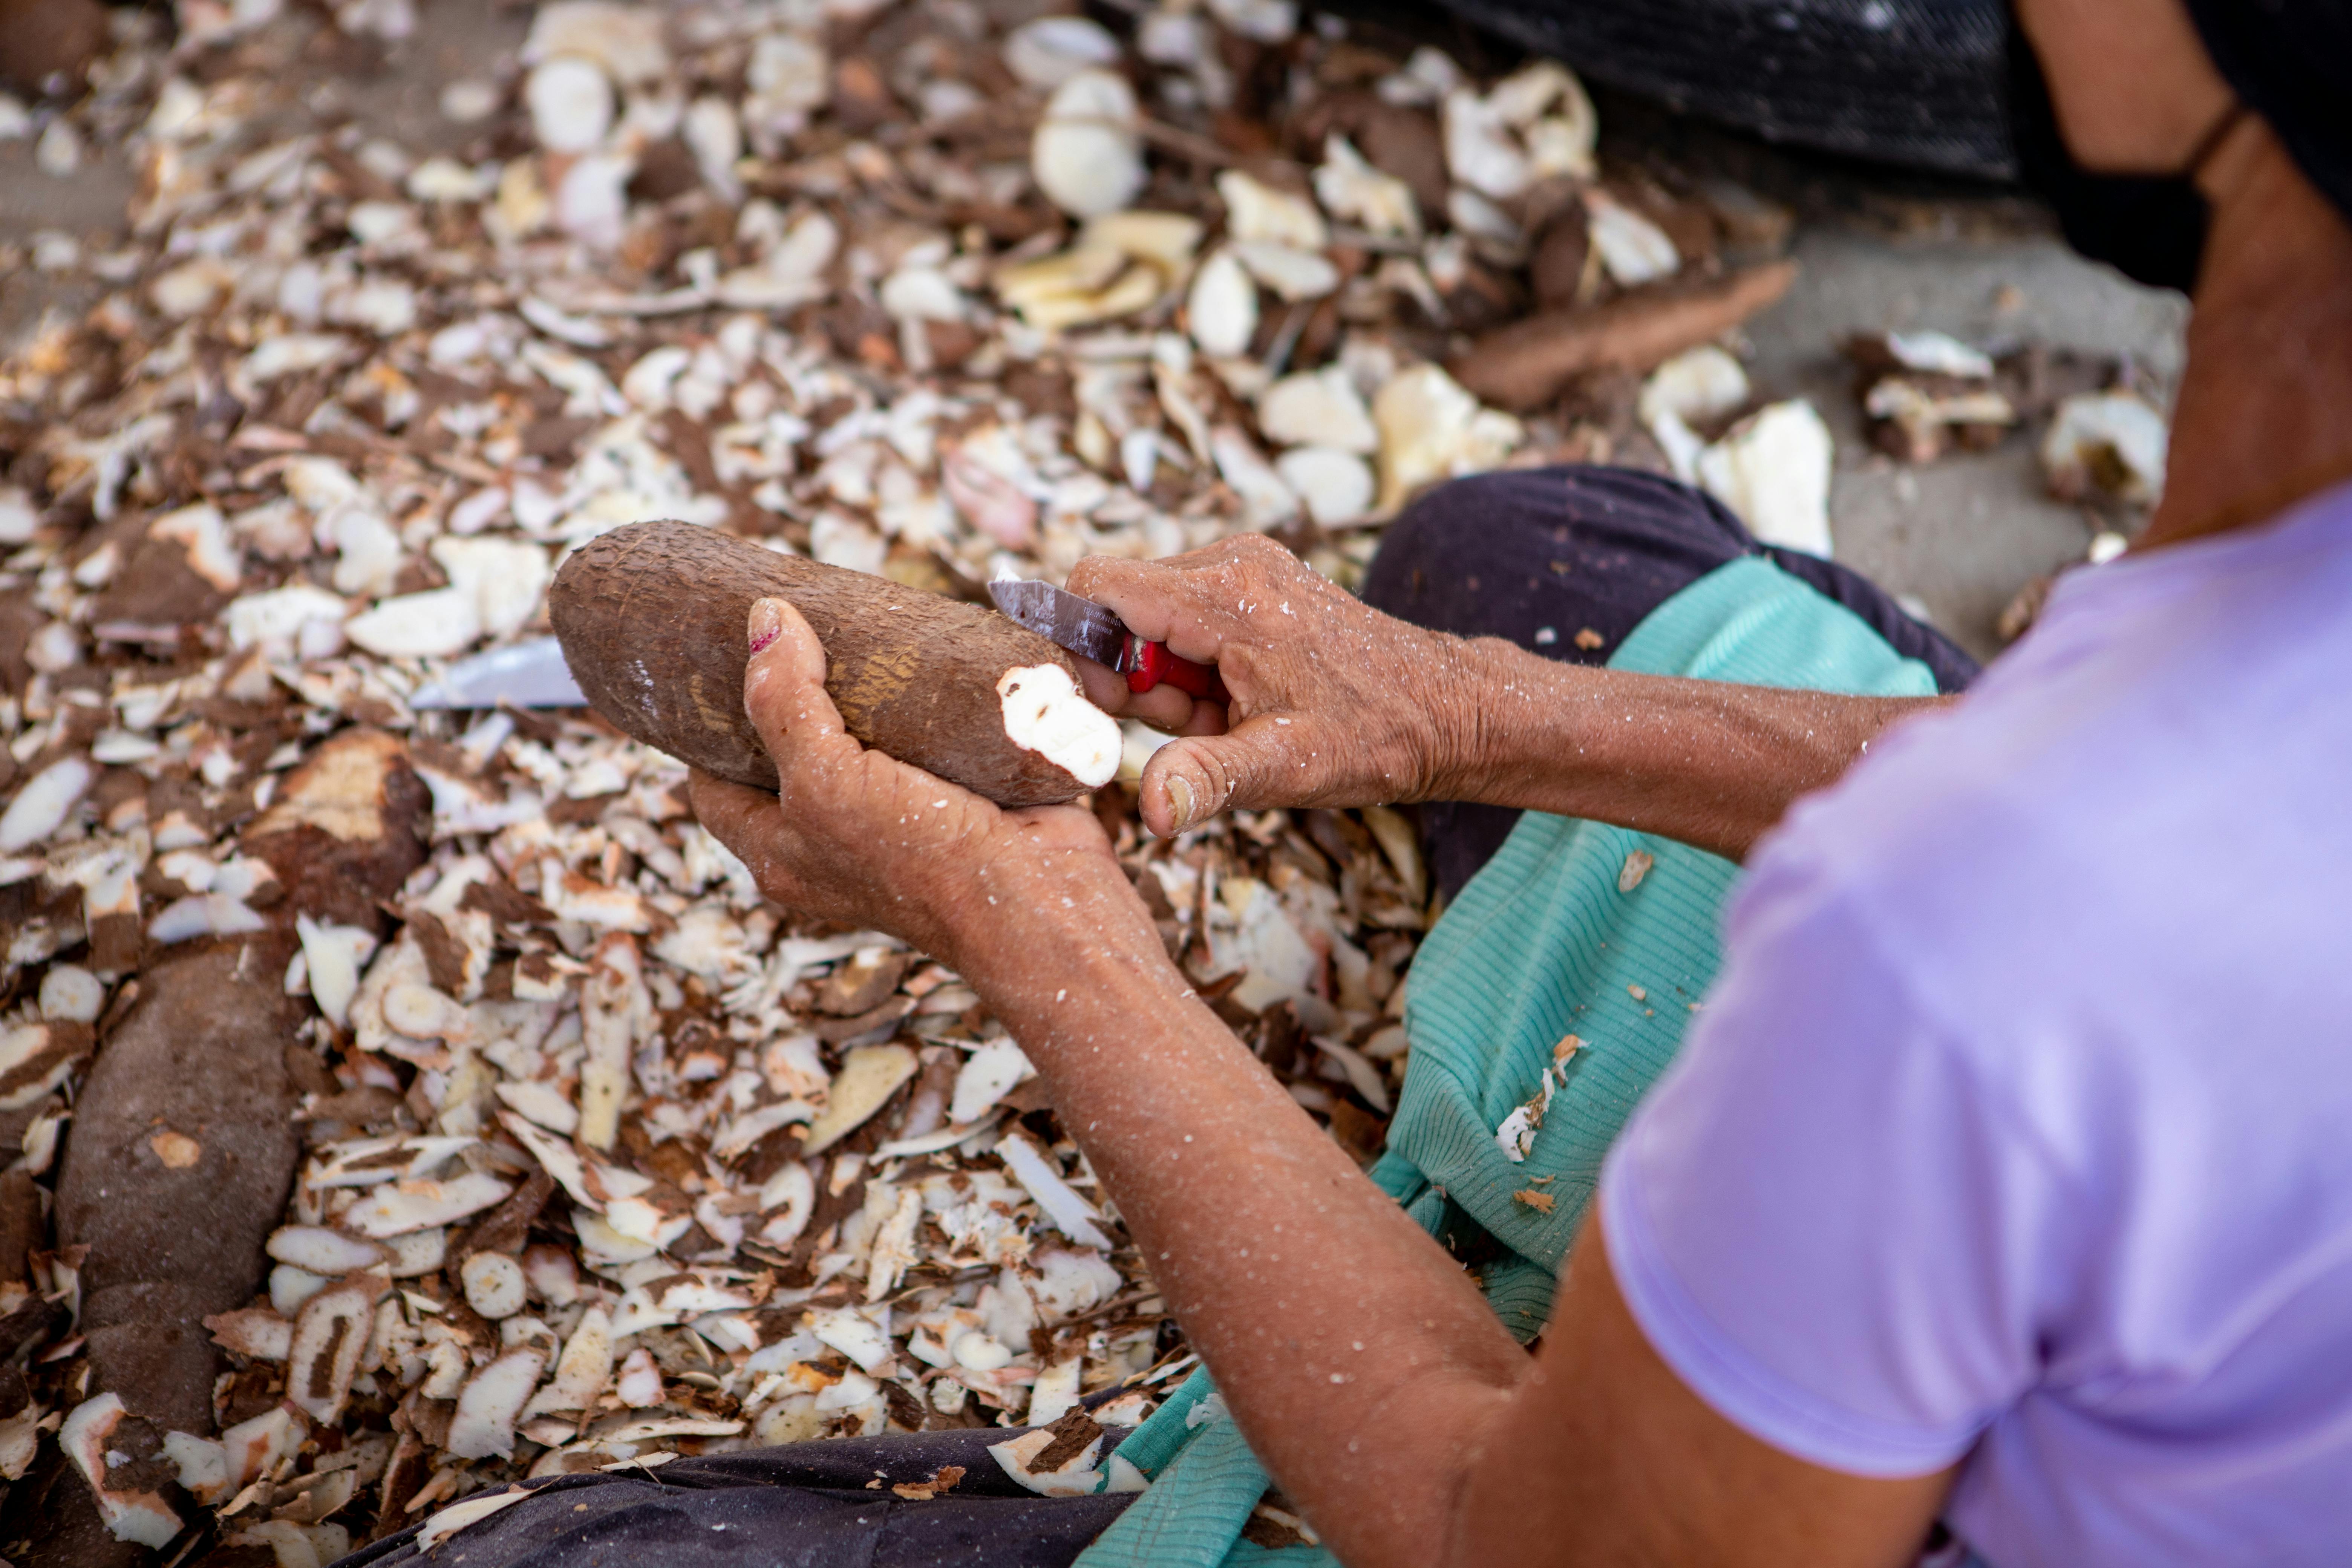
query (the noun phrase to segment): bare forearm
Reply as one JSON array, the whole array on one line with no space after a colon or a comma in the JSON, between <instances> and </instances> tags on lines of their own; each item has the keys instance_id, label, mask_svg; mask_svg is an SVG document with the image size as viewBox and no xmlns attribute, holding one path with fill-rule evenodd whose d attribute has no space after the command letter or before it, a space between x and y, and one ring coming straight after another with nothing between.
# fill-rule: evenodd
<instances>
[{"instance_id":1,"label":"bare forearm","mask_svg":"<svg viewBox=\"0 0 2352 1568\"><path fill-rule=\"evenodd\" d=\"M1738 860L1799 796L1835 781L1891 723L1947 700L1864 697L1598 669L1546 660L1495 638L1460 644L1460 700L1451 715L1445 785L1459 798L1607 822L1683 842Z\"/></svg>"},{"instance_id":2,"label":"bare forearm","mask_svg":"<svg viewBox=\"0 0 2352 1568\"><path fill-rule=\"evenodd\" d=\"M1169 965L1148 924L1048 921L1045 931L995 928L961 958L963 971L1013 1030L1044 1075L1062 1121L1080 1139L1163 1291L1260 1458L1348 1563L1363 1565L1434 1561L1454 1481L1432 1456L1459 1454L1463 1439L1488 1426L1530 1366L1458 1268L1298 1108Z\"/></svg>"}]
</instances>

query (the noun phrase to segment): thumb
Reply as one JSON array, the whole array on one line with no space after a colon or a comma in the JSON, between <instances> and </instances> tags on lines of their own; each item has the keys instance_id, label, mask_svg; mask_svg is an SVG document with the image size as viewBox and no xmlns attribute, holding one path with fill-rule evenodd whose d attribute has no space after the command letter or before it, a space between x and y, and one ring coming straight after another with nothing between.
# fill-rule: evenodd
<instances>
[{"instance_id":1,"label":"thumb","mask_svg":"<svg viewBox=\"0 0 2352 1568\"><path fill-rule=\"evenodd\" d=\"M800 612L789 601L771 596L754 601L747 621L749 648L742 706L781 773L788 774L829 750L844 746L854 752L858 749L824 687L827 661L823 646Z\"/></svg>"},{"instance_id":2,"label":"thumb","mask_svg":"<svg viewBox=\"0 0 2352 1568\"><path fill-rule=\"evenodd\" d=\"M1157 836L1169 838L1229 808L1251 809L1298 803L1311 795L1321 780L1324 759L1310 722L1301 718L1258 715L1222 736L1181 738L1160 747L1147 764L1141 780L1139 806L1146 826Z\"/></svg>"}]
</instances>

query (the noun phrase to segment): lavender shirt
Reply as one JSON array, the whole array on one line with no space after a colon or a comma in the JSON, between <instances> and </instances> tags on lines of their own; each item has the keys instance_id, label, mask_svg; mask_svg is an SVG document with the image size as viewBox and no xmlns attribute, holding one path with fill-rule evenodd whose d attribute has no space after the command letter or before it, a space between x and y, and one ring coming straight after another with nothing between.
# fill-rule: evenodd
<instances>
[{"instance_id":1,"label":"lavender shirt","mask_svg":"<svg viewBox=\"0 0 2352 1568\"><path fill-rule=\"evenodd\" d=\"M1718 1412L1769 1444L1827 1468L1885 1478L1961 1466L1946 1517L1995 1568L2352 1563L2352 485L2260 528L2070 574L2037 626L1949 711L1900 727L1834 789L1804 802L1760 849L1729 913L1727 964L1678 1061L1638 1110L1604 1169L1601 1223L1622 1293L1661 1355Z\"/></svg>"}]
</instances>

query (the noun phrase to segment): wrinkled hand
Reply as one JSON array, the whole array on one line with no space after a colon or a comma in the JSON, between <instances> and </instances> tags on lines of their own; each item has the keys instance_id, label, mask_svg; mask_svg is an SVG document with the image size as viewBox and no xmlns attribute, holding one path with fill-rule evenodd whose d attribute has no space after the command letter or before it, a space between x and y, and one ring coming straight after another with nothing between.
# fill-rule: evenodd
<instances>
[{"instance_id":1,"label":"wrinkled hand","mask_svg":"<svg viewBox=\"0 0 2352 1568\"><path fill-rule=\"evenodd\" d=\"M1092 556L1072 570L1067 586L1113 610L1138 637L1166 643L1180 657L1216 665L1233 698L1223 712L1164 684L1141 696L1109 697L1114 708L1182 736L1157 751L1142 776L1141 812L1152 832L1168 837L1229 807L1343 806L1439 798L1466 747L1456 732L1475 718L1464 700L1465 643L1376 612L1262 535L1239 535L1203 550L1150 563Z\"/></svg>"},{"instance_id":2,"label":"wrinkled hand","mask_svg":"<svg viewBox=\"0 0 2352 1568\"><path fill-rule=\"evenodd\" d=\"M800 613L785 600L763 598L751 608L744 707L778 768L777 796L696 772L690 783L690 802L700 823L746 863L764 895L779 904L828 920L889 931L960 968L990 956L971 952L974 934L1003 931L1015 910L1085 910L1107 899L1139 906L1093 814L1071 805L1008 811L953 784L864 746L849 734L824 685L826 660L823 647Z\"/></svg>"}]
</instances>

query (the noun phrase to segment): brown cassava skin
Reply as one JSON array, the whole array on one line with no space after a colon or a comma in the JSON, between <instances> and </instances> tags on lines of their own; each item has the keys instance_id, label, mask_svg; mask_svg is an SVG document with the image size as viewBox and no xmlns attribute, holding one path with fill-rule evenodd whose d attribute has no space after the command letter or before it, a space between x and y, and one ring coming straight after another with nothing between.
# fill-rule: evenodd
<instances>
[{"instance_id":1,"label":"brown cassava skin","mask_svg":"<svg viewBox=\"0 0 2352 1568\"><path fill-rule=\"evenodd\" d=\"M590 541L565 561L549 594L550 616L574 679L596 710L631 736L721 779L774 792L775 767L743 710L749 609L759 597L783 597L797 607L825 647L828 690L857 740L1011 808L1063 803L1086 791L1072 774L1006 737L997 681L1008 668L1052 663L1078 678L1074 656L997 613L884 579L775 552L707 528L672 521L631 524Z\"/></svg>"}]
</instances>

